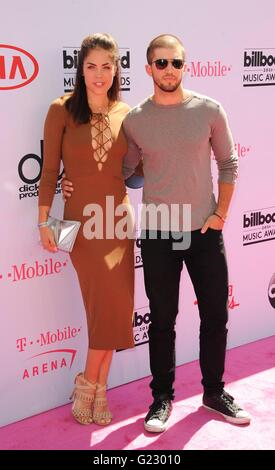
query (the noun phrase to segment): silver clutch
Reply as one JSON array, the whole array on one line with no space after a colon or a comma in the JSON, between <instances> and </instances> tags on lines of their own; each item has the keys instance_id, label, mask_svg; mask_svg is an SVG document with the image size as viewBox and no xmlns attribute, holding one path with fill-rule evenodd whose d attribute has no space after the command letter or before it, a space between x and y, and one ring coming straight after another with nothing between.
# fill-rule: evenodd
<instances>
[{"instance_id":1,"label":"silver clutch","mask_svg":"<svg viewBox=\"0 0 275 470\"><path fill-rule=\"evenodd\" d=\"M79 221L66 220L62 220L49 216L47 225L51 228L54 234L54 238L58 249L68 252L71 252L73 248L77 234L81 225Z\"/></svg>"}]
</instances>

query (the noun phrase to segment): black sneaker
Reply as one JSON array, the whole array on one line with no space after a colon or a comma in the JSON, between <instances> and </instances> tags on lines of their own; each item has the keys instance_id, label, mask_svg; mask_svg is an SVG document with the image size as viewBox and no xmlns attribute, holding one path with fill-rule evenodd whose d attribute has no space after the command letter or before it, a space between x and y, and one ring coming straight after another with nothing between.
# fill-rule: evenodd
<instances>
[{"instance_id":1,"label":"black sneaker","mask_svg":"<svg viewBox=\"0 0 275 470\"><path fill-rule=\"evenodd\" d=\"M172 410L172 403L170 399L163 399L157 398L152 404L145 418L144 427L149 432L156 432L156 433L165 431L167 426L167 422Z\"/></svg>"},{"instance_id":2,"label":"black sneaker","mask_svg":"<svg viewBox=\"0 0 275 470\"><path fill-rule=\"evenodd\" d=\"M220 393L209 394L204 393L203 398L203 406L208 409L217 412L223 416L226 421L236 424L246 424L250 423L251 418L249 414L244 410L236 403L234 402L234 398L224 390Z\"/></svg>"}]
</instances>

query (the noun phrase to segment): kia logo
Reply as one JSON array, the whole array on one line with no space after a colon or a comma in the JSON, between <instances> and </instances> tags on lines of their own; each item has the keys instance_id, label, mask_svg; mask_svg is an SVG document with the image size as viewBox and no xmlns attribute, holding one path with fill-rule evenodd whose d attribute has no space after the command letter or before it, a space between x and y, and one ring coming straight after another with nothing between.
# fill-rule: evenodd
<instances>
[{"instance_id":1,"label":"kia logo","mask_svg":"<svg viewBox=\"0 0 275 470\"><path fill-rule=\"evenodd\" d=\"M39 68L38 63L34 57L28 52L18 47L4 44L0 44L0 90L8 90L22 87L27 85L35 79L38 74Z\"/></svg>"}]
</instances>

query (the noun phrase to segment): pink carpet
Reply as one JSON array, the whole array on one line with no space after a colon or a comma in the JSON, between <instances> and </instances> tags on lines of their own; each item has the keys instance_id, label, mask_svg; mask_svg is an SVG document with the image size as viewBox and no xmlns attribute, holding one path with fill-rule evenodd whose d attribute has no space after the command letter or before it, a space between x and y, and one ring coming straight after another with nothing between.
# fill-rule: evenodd
<instances>
[{"instance_id":1,"label":"pink carpet","mask_svg":"<svg viewBox=\"0 0 275 470\"><path fill-rule=\"evenodd\" d=\"M151 400L149 389L149 377L114 389L109 392L110 405L114 415L114 420L110 426L102 427L96 425L82 426L72 420L69 404L0 429L0 450L18 449L47 450L53 449L128 450L132 449L147 450L230 450L237 449L254 450L275 449L274 431L275 427L274 397L275 389L275 336L230 350L227 355L226 390L236 398L239 403L249 411L252 416L251 425L238 426L227 423L219 416L201 407L201 391L199 366L197 361L178 367L176 374L176 397L172 414L167 431L162 434L149 434L143 430L143 419Z\"/></svg>"}]
</instances>

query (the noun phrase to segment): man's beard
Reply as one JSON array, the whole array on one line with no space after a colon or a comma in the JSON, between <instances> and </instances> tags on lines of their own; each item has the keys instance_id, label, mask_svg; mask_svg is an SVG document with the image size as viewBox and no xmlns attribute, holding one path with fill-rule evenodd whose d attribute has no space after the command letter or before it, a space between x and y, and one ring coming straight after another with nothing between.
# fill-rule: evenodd
<instances>
[{"instance_id":1,"label":"man's beard","mask_svg":"<svg viewBox=\"0 0 275 470\"><path fill-rule=\"evenodd\" d=\"M177 90L181 84L181 80L178 81L178 82L171 84L165 84L158 82L153 78L153 80L155 84L161 90L169 93L173 92Z\"/></svg>"}]
</instances>

